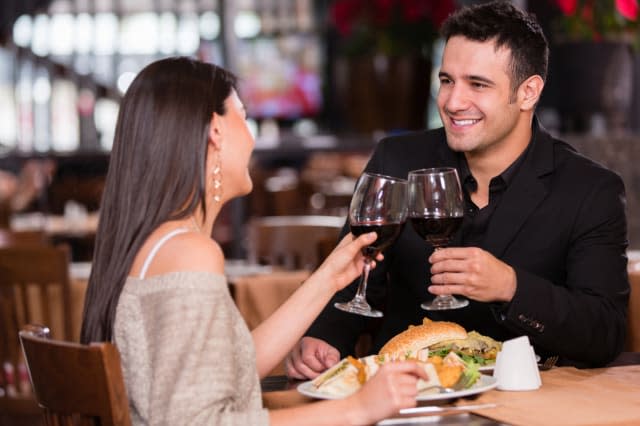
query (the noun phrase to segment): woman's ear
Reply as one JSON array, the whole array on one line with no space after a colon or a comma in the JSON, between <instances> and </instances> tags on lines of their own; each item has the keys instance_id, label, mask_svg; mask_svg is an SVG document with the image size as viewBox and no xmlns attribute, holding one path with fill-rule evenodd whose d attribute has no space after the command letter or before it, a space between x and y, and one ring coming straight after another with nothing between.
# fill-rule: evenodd
<instances>
[{"instance_id":1,"label":"woman's ear","mask_svg":"<svg viewBox=\"0 0 640 426\"><path fill-rule=\"evenodd\" d=\"M208 134L209 143L214 145L216 149L220 149L223 137L223 121L222 117L215 113L214 113L210 122L209 129L209 136Z\"/></svg>"}]
</instances>

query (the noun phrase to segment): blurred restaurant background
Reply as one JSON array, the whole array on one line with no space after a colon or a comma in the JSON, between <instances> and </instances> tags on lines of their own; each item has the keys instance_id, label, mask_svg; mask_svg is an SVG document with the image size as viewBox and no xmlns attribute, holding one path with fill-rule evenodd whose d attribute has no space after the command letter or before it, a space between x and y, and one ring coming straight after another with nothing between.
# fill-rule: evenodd
<instances>
[{"instance_id":1,"label":"blurred restaurant background","mask_svg":"<svg viewBox=\"0 0 640 426\"><path fill-rule=\"evenodd\" d=\"M467 0L366 2L361 0L4 0L1 7L0 38L0 171L17 178L17 190L25 193L16 200L1 192L1 225L22 228L42 226L50 215L76 221L98 211L120 99L137 72L153 60L172 55L189 55L230 68L241 78L241 91L257 141L252 167L255 193L228 206L225 218L214 232L230 258L246 257L246 234L243 227L251 217L300 214L345 215L353 185L376 142L386 134L440 126L434 100L438 85L437 72L442 43L437 36L437 27L454 8L474 2ZM558 0L519 1L515 3L538 14L552 45L550 75L538 113L543 124L586 154L619 172L627 184L631 247L640 247L639 199L640 179L636 166L640 157L640 99L637 10L627 10L614 0L578 1L578 10L567 10L569 2ZM74 242L74 257L90 259L90 243L79 238Z\"/></svg>"},{"instance_id":2,"label":"blurred restaurant background","mask_svg":"<svg viewBox=\"0 0 640 426\"><path fill-rule=\"evenodd\" d=\"M29 383L17 346L15 318L18 326L34 321L50 325L55 337L77 341L103 187L121 98L137 72L150 62L168 56L185 55L224 66L237 74L256 144L250 168L255 191L226 205L213 233L229 260L225 267L232 295L250 328L262 321L296 288L333 246L344 221L354 185L376 143L386 135L441 126L434 101L438 88L439 59L443 45L437 34L439 24L456 8L479 0L3 0L0 4L0 248L39 243L64 247L71 262L63 265L63 286L54 296L42 289L33 309L26 301L32 292L24 285L20 302L0 287L0 424L37 424L3 415L13 409L23 414L39 413L28 389ZM537 14L551 43L550 73L537 113L544 126L585 154L619 173L626 184L630 265L636 289L640 282L640 41L637 0L514 0L519 6ZM629 311L631 327L640 313L640 292L634 291ZM630 330L628 350L640 350L638 321ZM0 254L0 271L15 269L16 258ZM32 253L25 264L32 282L40 269ZM42 316L50 311L63 313L54 319ZM24 396L19 405L10 397Z\"/></svg>"}]
</instances>

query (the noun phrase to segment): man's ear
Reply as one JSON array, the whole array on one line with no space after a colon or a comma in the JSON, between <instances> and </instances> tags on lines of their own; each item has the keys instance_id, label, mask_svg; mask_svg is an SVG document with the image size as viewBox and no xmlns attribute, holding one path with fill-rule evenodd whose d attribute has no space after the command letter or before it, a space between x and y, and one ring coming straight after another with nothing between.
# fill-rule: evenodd
<instances>
[{"instance_id":1,"label":"man's ear","mask_svg":"<svg viewBox=\"0 0 640 426\"><path fill-rule=\"evenodd\" d=\"M222 117L215 113L214 113L210 122L209 128L208 141L211 145L212 143L216 149L220 149L223 137L223 121Z\"/></svg>"},{"instance_id":2,"label":"man's ear","mask_svg":"<svg viewBox=\"0 0 640 426\"><path fill-rule=\"evenodd\" d=\"M519 90L520 94L521 104L520 106L521 110L528 110L533 109L539 100L544 86L544 82L542 78L538 75L533 75L521 83Z\"/></svg>"}]
</instances>

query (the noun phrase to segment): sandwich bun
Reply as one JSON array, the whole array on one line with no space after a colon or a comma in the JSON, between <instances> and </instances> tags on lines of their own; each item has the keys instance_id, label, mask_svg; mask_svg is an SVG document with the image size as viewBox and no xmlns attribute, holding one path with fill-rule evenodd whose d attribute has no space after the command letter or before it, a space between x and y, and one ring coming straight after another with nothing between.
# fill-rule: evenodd
<instances>
[{"instance_id":1,"label":"sandwich bun","mask_svg":"<svg viewBox=\"0 0 640 426\"><path fill-rule=\"evenodd\" d=\"M461 340L467 338L467 331L460 325L452 322L442 321L435 322L425 318L422 325L412 326L390 339L381 349L379 354L392 359L400 359L417 358L423 360L428 356L428 348L442 341Z\"/></svg>"}]
</instances>

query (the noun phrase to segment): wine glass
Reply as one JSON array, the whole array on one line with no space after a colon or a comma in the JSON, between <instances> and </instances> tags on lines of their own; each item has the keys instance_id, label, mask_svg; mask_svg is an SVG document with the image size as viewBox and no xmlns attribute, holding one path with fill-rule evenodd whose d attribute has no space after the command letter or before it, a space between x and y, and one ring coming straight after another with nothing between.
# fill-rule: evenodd
<instances>
[{"instance_id":1,"label":"wine glass","mask_svg":"<svg viewBox=\"0 0 640 426\"><path fill-rule=\"evenodd\" d=\"M464 211L464 201L458 175L455 168L442 167L416 170L409 172L408 179L408 217L417 233L437 250L447 245L453 235L462 223ZM458 299L451 295L439 295L430 302L421 304L422 308L428 310L443 310L460 308L468 305L469 301L465 299Z\"/></svg>"},{"instance_id":2,"label":"wine glass","mask_svg":"<svg viewBox=\"0 0 640 426\"><path fill-rule=\"evenodd\" d=\"M370 307L366 300L366 289L372 260L381 252L391 245L399 235L405 222L407 213L406 199L407 181L403 179L371 173L364 173L358 180L349 208L349 222L351 232L356 236L370 232L376 232L377 238L372 244L361 249L365 259L362 277L355 296L351 301L344 303L334 303L335 307L344 311L371 317L382 317L383 313Z\"/></svg>"}]
</instances>

